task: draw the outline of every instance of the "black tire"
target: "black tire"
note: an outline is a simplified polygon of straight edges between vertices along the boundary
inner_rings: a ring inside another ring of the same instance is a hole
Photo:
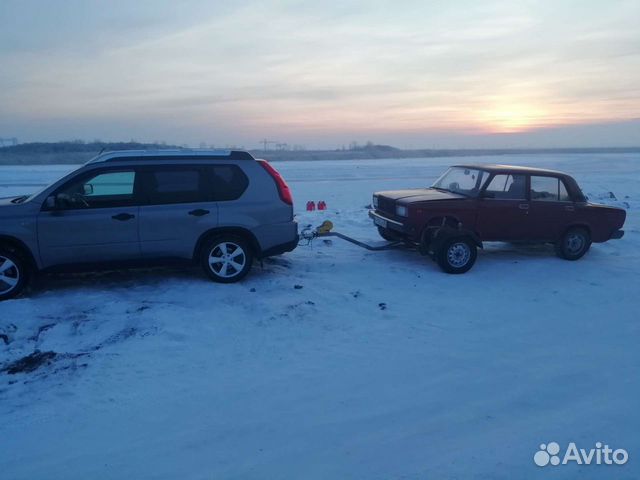
[[[471,269],[475,262],[477,257],[477,247],[474,241],[468,237],[460,236],[454,236],[443,241],[436,253],[436,260],[441,269],[446,273],[455,274],[461,274],[466,272]]]
[[[380,236],[384,239],[388,241],[393,242],[401,240],[401,239],[400,235],[396,234],[392,231],[388,229],[381,227],[378,226],[378,232]]]
[[[223,234],[206,240],[202,248],[200,257],[201,265],[207,275],[214,281],[221,283],[233,283],[242,280],[248,273],[252,266],[253,260],[253,252],[248,242],[244,239],[236,235],[227,234]]]
[[[567,230],[559,241],[555,245],[555,249],[558,256],[564,259],[573,261],[578,259],[585,255],[590,248],[592,242],[589,231],[585,228],[581,227],[574,227]]]
[[[0,301],[14,298],[20,295],[28,284],[29,276],[29,270],[27,264],[22,257],[12,250],[0,248]]]

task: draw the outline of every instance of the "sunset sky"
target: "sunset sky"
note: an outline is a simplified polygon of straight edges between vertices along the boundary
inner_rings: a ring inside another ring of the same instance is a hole
[[[52,141],[64,139],[164,141],[175,143],[256,146],[261,138],[308,146],[334,148],[354,140],[390,144],[402,147],[516,147],[640,145],[640,1],[494,1],[268,1],[134,1],[60,0],[56,1],[4,0],[0,1],[0,137],[17,137],[22,141]]]

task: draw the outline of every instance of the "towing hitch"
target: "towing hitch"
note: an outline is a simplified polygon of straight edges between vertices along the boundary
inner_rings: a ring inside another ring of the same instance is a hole
[[[341,233],[332,231],[333,227],[333,223],[327,220],[314,229],[311,225],[308,226],[303,229],[300,234],[300,238],[307,241],[306,245],[310,245],[315,238],[336,237],[344,240],[362,248],[372,251],[380,251],[406,247],[406,243],[403,241],[397,241],[388,243],[383,245],[375,246],[370,245],[348,236]]]

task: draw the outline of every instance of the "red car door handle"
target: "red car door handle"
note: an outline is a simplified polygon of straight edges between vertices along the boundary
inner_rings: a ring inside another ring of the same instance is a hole
[[[524,210],[528,210],[529,208],[529,204],[519,204],[519,209]]]

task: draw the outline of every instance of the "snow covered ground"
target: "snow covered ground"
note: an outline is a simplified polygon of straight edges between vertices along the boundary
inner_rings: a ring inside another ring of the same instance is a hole
[[[337,230],[368,241],[379,241],[365,211],[373,191],[430,184],[448,164],[459,162],[499,162],[557,168],[573,173],[590,199],[628,208],[624,239],[594,246],[584,259],[572,263],[555,258],[552,248],[490,244],[468,275],[452,276],[441,273],[433,262],[408,251],[368,252],[334,238],[267,261],[240,285],[211,284],[198,270],[167,269],[51,277],[24,298],[0,303],[0,366],[38,350],[58,352],[53,362],[30,373],[0,374],[0,478],[5,479],[451,479],[640,478],[640,368],[638,311],[640,304],[640,160],[633,155],[548,155],[541,156],[277,163],[293,190],[301,224],[332,220]],[[540,444],[553,441],[589,449],[599,442],[629,451],[626,466],[536,466],[532,459]],[[25,193],[71,169],[67,166],[15,167],[0,167],[0,196]],[[307,200],[326,200],[328,212],[303,212]]]

